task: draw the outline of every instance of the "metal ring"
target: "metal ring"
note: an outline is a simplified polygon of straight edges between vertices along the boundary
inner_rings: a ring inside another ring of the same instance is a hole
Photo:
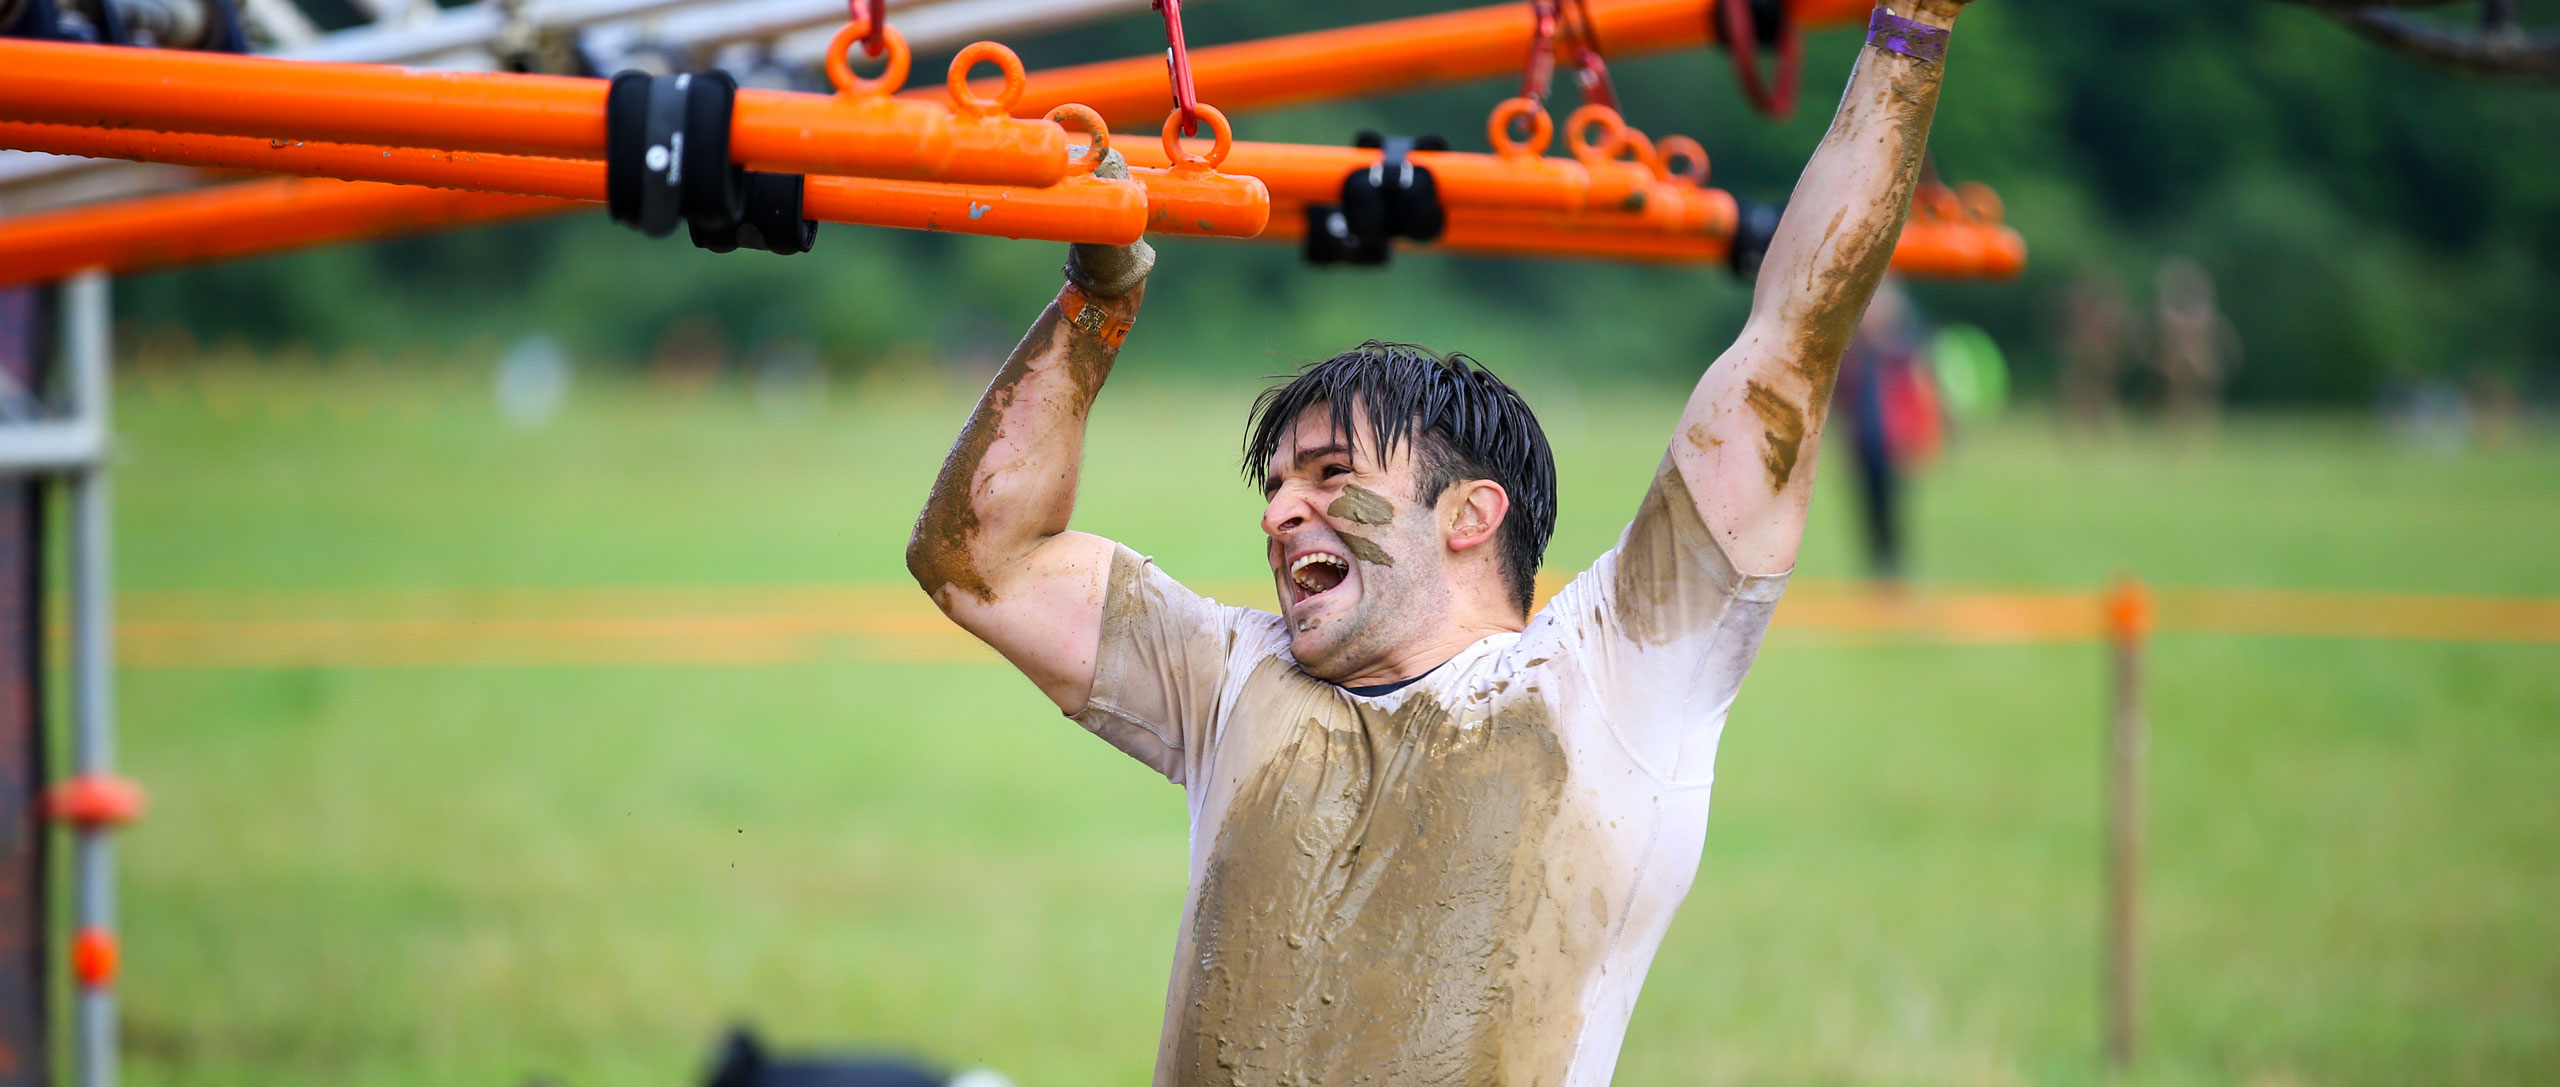
[[[985,117],[1008,115],[1027,88],[1027,77],[1022,62],[1013,50],[997,42],[979,41],[963,48],[951,62],[947,82],[952,111],[956,113]],[[995,98],[981,98],[970,91],[968,73],[976,64],[992,62],[1000,69],[1004,87]]]
[[[1488,123],[1489,142],[1497,155],[1534,157],[1544,154],[1551,144],[1554,133],[1553,119],[1537,101],[1524,97],[1515,97],[1501,102],[1494,108]],[[1530,121],[1530,136],[1525,140],[1515,140],[1511,134],[1511,123],[1524,118]]]
[[[1957,186],[1956,191],[1960,202],[1970,216],[1985,223],[1999,223],[2004,220],[2005,212],[2002,200],[1989,186],[1977,181],[1968,181]]]
[[[1063,128],[1081,127],[1089,137],[1084,154],[1080,157],[1070,155],[1070,175],[1090,174],[1098,166],[1111,148],[1111,136],[1107,124],[1099,114],[1089,107],[1076,103],[1067,103],[1054,108],[1045,116]]]
[[[1626,143],[1626,126],[1616,110],[1596,104],[1586,104],[1575,110],[1564,123],[1567,145],[1577,159],[1588,165],[1614,160]],[[1596,125],[1606,133],[1605,140],[1596,144],[1587,139],[1586,131]]]
[[[869,31],[868,20],[857,19],[847,23],[831,40],[825,62],[828,78],[839,94],[850,97],[885,96],[895,93],[905,83],[911,62],[909,48],[901,33],[893,27],[883,27],[885,65],[881,75],[873,79],[865,79],[852,73],[848,53]]]
[[[1698,141],[1684,135],[1672,135],[1664,138],[1655,146],[1662,169],[1664,178],[1703,187],[1710,177],[1710,161],[1706,151]],[[1672,170],[1669,164],[1675,159],[1685,159],[1692,167],[1687,170]]]
[[[1232,130],[1222,111],[1205,103],[1195,106],[1198,119],[1209,126],[1214,139],[1213,148],[1205,158],[1192,154],[1182,146],[1180,138],[1182,111],[1177,109],[1170,113],[1163,130],[1162,145],[1170,165],[1176,167],[1198,164],[1214,171],[1226,158],[1232,146]]]

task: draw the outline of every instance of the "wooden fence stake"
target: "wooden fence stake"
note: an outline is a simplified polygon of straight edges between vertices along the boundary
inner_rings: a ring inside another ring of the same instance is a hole
[[[2136,1048],[2139,992],[2138,953],[2139,894],[2144,836],[2142,810],[2147,734],[2142,695],[2142,661],[2144,642],[2154,622],[2150,597],[2140,582],[2127,576],[2111,590],[2105,603],[2113,660],[2107,779],[2108,856],[2105,913],[2106,962],[2103,1001],[2106,1064],[2113,1071],[2130,1067]]]

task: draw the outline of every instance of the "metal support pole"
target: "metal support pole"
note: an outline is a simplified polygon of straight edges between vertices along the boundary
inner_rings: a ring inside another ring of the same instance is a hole
[[[2111,1071],[2120,1072],[2131,1066],[2137,1043],[2139,996],[2138,922],[2143,843],[2142,801],[2148,736],[2142,696],[2143,644],[2153,622],[2148,593],[2129,577],[2110,592],[2106,607],[2113,662],[2107,772],[2107,890],[2105,906],[2105,972],[2103,1001],[2106,1064]]]
[[[70,613],[73,766],[76,777],[106,778],[113,772],[111,561],[111,508],[108,472],[102,459],[70,475],[71,562]],[[84,1087],[113,1087],[117,1080],[113,860],[110,829],[92,824],[77,828],[74,845],[75,913],[79,929],[73,950],[78,983],[75,1011],[77,1082]],[[104,272],[88,271],[64,282],[61,327],[74,415],[103,429],[109,408],[109,280]]]
[[[44,480],[0,474],[0,1087],[46,1087],[54,1082],[56,1000],[53,993],[55,955],[52,859],[54,839],[42,802],[51,760],[45,705],[54,696],[45,688],[44,613]],[[44,366],[51,292],[31,287],[0,291],[0,374],[21,389],[35,388]],[[0,434],[16,424],[0,422]]]

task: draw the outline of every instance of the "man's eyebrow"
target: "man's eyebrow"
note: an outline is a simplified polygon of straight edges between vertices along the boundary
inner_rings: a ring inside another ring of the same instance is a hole
[[[1333,444],[1325,446],[1299,450],[1294,459],[1294,466],[1303,467],[1310,463],[1327,457],[1339,455],[1348,458],[1353,451],[1349,444],[1337,441]]]
[[[1291,468],[1302,469],[1310,463],[1334,456],[1342,456],[1347,460],[1353,455],[1353,448],[1347,443],[1338,441],[1330,445],[1301,449],[1295,454]],[[1266,477],[1262,491],[1267,496],[1276,493],[1281,481],[1277,473]]]

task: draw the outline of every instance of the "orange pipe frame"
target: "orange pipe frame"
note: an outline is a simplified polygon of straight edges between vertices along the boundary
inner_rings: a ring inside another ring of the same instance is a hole
[[[1721,262],[1730,254],[1730,234],[1661,231],[1630,217],[1614,222],[1597,215],[1569,217],[1531,210],[1450,208],[1442,237],[1418,248],[1487,256],[1566,257],[1682,263]],[[1894,271],[1919,279],[2009,279],[2022,272],[2027,255],[2024,241],[2012,228],[1968,212],[1946,219],[1923,204],[1917,204],[1891,259]],[[1304,205],[1274,205],[1271,229],[1262,236],[1269,240],[1294,240],[1304,237]]]
[[[1369,96],[1519,72],[1535,30],[1524,4],[1505,4],[1190,50],[1189,56],[1197,97],[1233,110],[1277,107],[1314,101]],[[1014,109],[1016,116],[1039,116],[1058,105],[1074,101],[1094,109],[1115,125],[1154,121],[1173,108],[1162,54],[1051,69],[1035,74]],[[1713,0],[1592,0],[1589,6],[1597,37],[1615,57],[1721,42]],[[1865,23],[1875,0],[1790,0],[1790,12],[1800,27],[1808,30]]]
[[[402,212],[397,188],[369,185],[285,189],[231,185],[237,196],[176,203],[157,197],[0,223],[0,282],[40,279],[47,246],[85,230],[106,239],[135,222],[168,231],[179,212],[214,217],[235,208],[273,248],[355,240],[341,229],[367,220],[399,233],[432,226],[430,207],[449,210],[462,223],[555,210],[602,195],[601,164],[562,158],[0,123],[0,145],[221,167],[527,192],[550,201],[456,202],[450,194],[416,196],[417,215]],[[1453,251],[1682,261],[1721,259],[1736,216],[1731,195],[1577,146],[1578,162],[1509,146],[1502,155],[1417,152],[1413,161],[1432,168],[1452,215],[1440,247]],[[1201,87],[1249,108],[1513,71],[1530,32],[1516,6],[1499,6],[1198,50],[1192,56]],[[1137,203],[1148,231],[1253,237],[1278,213],[1270,238],[1303,233],[1302,203],[1331,202],[1347,173],[1376,163],[1378,151],[1236,142],[1222,163],[1237,176],[1221,176],[1198,162],[1169,169],[1176,145],[1123,136],[1117,143],[1146,192]],[[1130,238],[1128,200],[1104,193],[1105,182],[1076,177],[1065,191],[811,176],[807,197],[813,219],[1055,240],[1121,241]],[[2014,275],[2024,258],[2023,242],[2003,226],[1916,218],[1897,251],[1896,266],[1922,276]],[[1011,109],[1045,111],[1068,94],[1101,100],[1107,113],[1170,108],[1158,57],[1058,69],[1034,78]],[[1592,7],[1603,40],[1623,53],[1713,41],[1712,6],[1689,0],[1598,0]],[[100,244],[101,265],[122,270],[257,251],[136,242],[129,245]],[[806,116],[797,136],[805,142],[849,106],[887,105],[882,98],[740,92],[740,133],[750,94],[785,101],[788,109],[837,111]],[[1870,0],[1795,0],[1795,16],[1809,27],[1855,21]],[[600,81],[481,76],[586,87],[591,129],[601,129]],[[269,211],[286,199],[311,199],[317,215],[306,229]],[[964,88],[983,92],[964,108],[983,114],[997,99],[994,80],[968,86],[953,76],[954,108]],[[55,88],[24,93],[80,116],[79,95]],[[304,69],[366,69],[370,66],[269,62]],[[0,107],[11,106],[14,81],[0,87]],[[1260,185],[1290,204],[1272,208]],[[470,73],[400,73],[437,78]]]
[[[127,128],[597,160],[605,154],[605,104],[610,81],[558,76],[430,70],[0,38],[0,117],[101,128]],[[1055,124],[1000,116],[958,116],[950,109],[865,90],[830,95],[745,89],[737,91],[730,138],[732,159],[750,168],[783,173],[850,175],[1033,187],[1052,185],[1068,174],[1066,133]]]
[[[268,254],[285,248],[396,236],[454,226],[523,218],[578,205],[547,198],[305,178],[273,178],[1,220],[0,227],[0,284],[49,281],[92,268],[127,271]]]
[[[1132,182],[1111,182],[1078,173],[1046,188],[953,185],[869,178],[809,177],[804,212],[819,221],[1045,240],[1125,244],[1150,231],[1253,237],[1267,222],[1268,197],[1256,181],[1193,170],[1132,170]],[[0,121],[0,146],[194,166],[481,191],[589,202],[604,201],[605,169],[601,162],[582,160],[42,124]],[[74,208],[60,214],[81,214],[98,209]]]
[[[1669,177],[1650,141],[1623,125],[1613,110],[1587,106],[1568,121],[1567,129],[1598,130],[1599,139],[1590,139],[1588,131],[1570,137],[1574,159],[1543,155],[1554,126],[1526,99],[1510,99],[1497,108],[1488,127],[1496,154],[1417,150],[1408,160],[1432,172],[1437,195],[1446,205],[1565,212],[1634,212],[1661,229],[1729,234],[1739,214],[1730,195],[1701,185],[1707,166],[1700,150],[1689,177]],[[1261,179],[1276,200],[1329,204],[1338,199],[1346,176],[1379,164],[1383,152],[1373,149],[1233,141],[1220,161],[1223,169]],[[1165,161],[1146,141],[1121,136],[1114,141],[1132,166],[1155,166]],[[1516,117],[1535,120],[1533,140],[1517,141],[1508,134],[1505,122]]]

